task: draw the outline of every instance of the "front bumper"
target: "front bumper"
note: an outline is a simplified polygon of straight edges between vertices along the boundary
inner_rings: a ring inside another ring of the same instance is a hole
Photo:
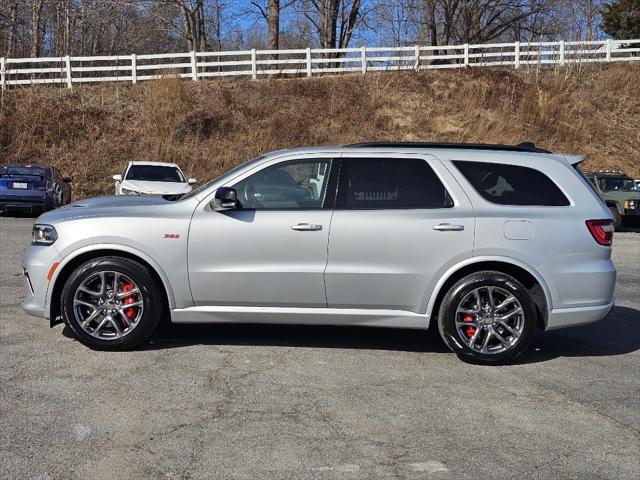
[[[44,246],[32,245],[28,247],[24,254],[22,263],[24,290],[24,299],[21,306],[25,312],[31,315],[44,318],[49,318],[49,307],[46,300],[49,283],[47,276],[53,265],[62,259],[55,248],[55,244],[50,246]]]
[[[603,305],[584,307],[556,309],[551,310],[548,320],[546,330],[551,330],[574,326],[583,325],[595,322],[604,318],[614,308],[615,300]]]

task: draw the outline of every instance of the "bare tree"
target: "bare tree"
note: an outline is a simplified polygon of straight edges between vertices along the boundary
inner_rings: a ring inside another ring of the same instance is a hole
[[[575,39],[591,41],[597,36],[598,26],[601,22],[602,18],[602,9],[607,2],[603,0],[569,0],[566,2],[567,6],[566,18],[571,22],[567,29],[570,36]]]
[[[280,0],[253,0],[249,3],[258,11],[260,15],[267,23],[267,48],[270,50],[275,50],[279,49],[280,43],[280,16],[283,9],[293,4],[293,0],[290,1],[283,4]]]
[[[12,56],[121,54],[136,52],[160,53],[173,51],[263,47],[274,50],[314,45],[323,48],[346,48],[359,38],[385,45],[423,44],[437,46],[452,44],[502,41],[574,38],[586,40],[600,38],[601,9],[607,0],[0,0],[0,55]]]
[[[362,4],[362,0],[301,0],[298,4],[298,11],[307,18],[314,27],[317,33],[320,48],[345,48],[349,45],[354,31],[363,17],[363,13],[361,10]]]

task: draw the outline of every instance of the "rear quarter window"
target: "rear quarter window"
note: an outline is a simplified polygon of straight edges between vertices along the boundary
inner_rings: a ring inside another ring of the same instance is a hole
[[[535,169],[521,166],[493,163],[465,161],[454,161],[453,163],[475,189],[483,198],[492,203],[502,205],[531,206],[569,206],[570,202],[556,184],[545,174]]]

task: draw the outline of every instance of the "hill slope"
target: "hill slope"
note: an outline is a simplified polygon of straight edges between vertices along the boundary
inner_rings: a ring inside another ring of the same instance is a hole
[[[51,162],[75,178],[75,197],[110,193],[113,187],[111,174],[120,173],[129,159],[174,161],[182,166],[187,174],[204,182],[236,164],[270,150],[305,145],[340,144],[372,140],[419,140],[515,143],[527,140],[552,150],[588,154],[587,168],[620,168],[639,179],[640,175],[640,64],[613,64],[585,69],[550,71],[540,73],[505,70],[474,70],[389,73],[317,78],[191,82],[169,79],[137,85],[77,86],[72,92],[58,88],[30,88],[3,92],[0,116],[0,163],[19,161]]]

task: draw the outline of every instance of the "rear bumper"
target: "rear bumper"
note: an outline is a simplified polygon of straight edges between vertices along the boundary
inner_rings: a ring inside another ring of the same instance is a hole
[[[0,195],[0,209],[25,209],[29,210],[40,209],[47,209],[53,207],[54,200],[52,195],[46,193],[28,194],[26,192],[12,193],[8,193],[8,191],[3,191]]]
[[[616,300],[612,300],[611,302],[604,305],[585,307],[555,309],[551,310],[548,320],[546,330],[551,330],[574,326],[584,325],[595,322],[604,318],[611,310],[614,306]]]

